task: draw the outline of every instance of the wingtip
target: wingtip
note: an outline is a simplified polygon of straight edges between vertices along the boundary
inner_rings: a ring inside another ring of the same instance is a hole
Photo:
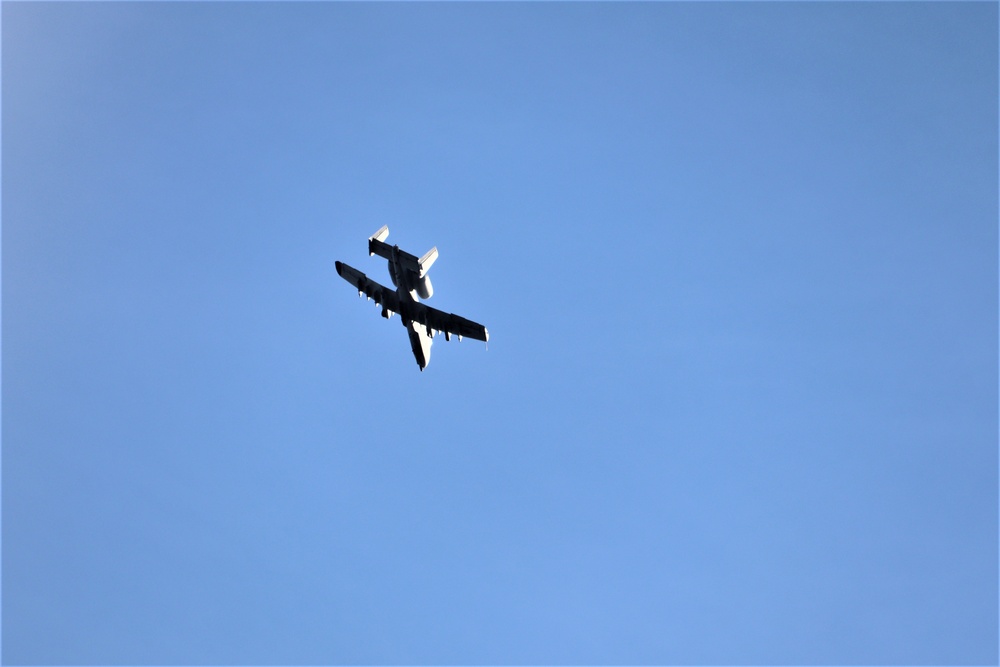
[[[338,274],[342,276],[342,266],[341,262],[337,261],[335,261],[335,267]]]

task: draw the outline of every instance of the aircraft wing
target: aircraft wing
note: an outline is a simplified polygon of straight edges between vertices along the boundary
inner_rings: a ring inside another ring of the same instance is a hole
[[[358,289],[359,295],[364,294],[389,311],[397,314],[400,310],[398,296],[394,290],[384,286],[370,279],[363,273],[337,260],[335,266],[339,275]]]
[[[470,338],[486,342],[489,337],[488,331],[484,326],[457,315],[439,310],[418,302],[410,305],[412,319],[429,328],[435,330],[445,332],[447,340],[452,335]]]

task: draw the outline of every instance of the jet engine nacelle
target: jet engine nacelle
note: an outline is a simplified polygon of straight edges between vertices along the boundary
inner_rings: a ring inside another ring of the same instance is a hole
[[[388,260],[388,269],[392,283],[394,287],[398,287],[397,280],[396,278],[392,260]]]
[[[427,299],[433,295],[433,287],[429,275],[424,275],[418,282],[416,291],[420,298]]]

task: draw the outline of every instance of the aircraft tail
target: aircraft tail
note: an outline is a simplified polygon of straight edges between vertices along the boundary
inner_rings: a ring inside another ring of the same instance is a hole
[[[386,257],[392,255],[388,255],[388,249],[383,242],[388,237],[389,233],[388,226],[384,225],[373,235],[369,239],[369,252],[370,256],[377,254]]]
[[[419,276],[424,277],[438,257],[438,251],[436,245],[418,260],[419,270]]]
[[[405,270],[418,274],[422,279],[438,257],[438,251],[435,246],[420,259],[384,242],[389,234],[388,226],[384,226],[368,239],[369,255],[378,255],[389,260],[396,259]]]

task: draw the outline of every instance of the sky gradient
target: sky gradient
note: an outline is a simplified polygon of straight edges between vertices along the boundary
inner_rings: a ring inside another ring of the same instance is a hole
[[[998,187],[997,3],[245,3],[2,3],[2,661],[8,664],[996,664],[998,657]],[[432,305],[487,325],[491,344],[436,340],[429,369],[420,374],[397,318],[387,322],[334,272],[337,259],[387,283],[385,261],[367,256],[366,238],[386,223],[400,247],[418,256],[437,245]]]

